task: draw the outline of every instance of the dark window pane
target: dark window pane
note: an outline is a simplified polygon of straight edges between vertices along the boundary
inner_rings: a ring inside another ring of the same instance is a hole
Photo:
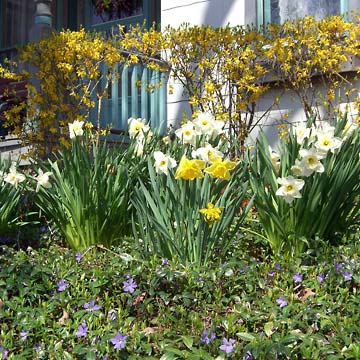
[[[29,29],[31,29],[33,25],[35,8],[34,1],[25,0],[2,0],[2,18],[1,41],[2,48],[7,48],[26,43],[29,39]]]

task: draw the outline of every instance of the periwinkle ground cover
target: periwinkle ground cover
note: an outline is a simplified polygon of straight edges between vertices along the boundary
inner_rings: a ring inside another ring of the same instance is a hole
[[[155,256],[142,261],[129,238],[122,248],[95,248],[81,255],[58,246],[17,251],[3,245],[0,250],[0,324],[0,356],[4,359],[240,359],[355,359],[360,357],[359,295],[360,271],[358,235],[348,240],[348,244],[335,248],[325,247],[317,254],[307,254],[298,259],[269,257],[264,250],[259,251],[259,244],[249,235],[247,241],[235,243],[224,262],[213,262],[198,271]]]

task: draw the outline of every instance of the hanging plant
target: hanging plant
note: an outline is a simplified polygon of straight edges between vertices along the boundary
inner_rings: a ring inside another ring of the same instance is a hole
[[[106,20],[110,20],[118,18],[124,17],[124,14],[128,16],[132,12],[134,5],[134,0],[92,0],[93,7],[96,15],[102,18],[105,13],[109,19]]]

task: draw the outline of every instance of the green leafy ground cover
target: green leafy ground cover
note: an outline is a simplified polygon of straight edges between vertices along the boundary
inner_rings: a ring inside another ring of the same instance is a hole
[[[142,261],[135,249],[131,238],[123,247],[110,250],[100,247],[82,254],[56,246],[46,248],[19,250],[6,246],[0,247],[0,353],[3,359],[248,359],[358,359],[360,355],[359,283],[360,251],[357,235],[341,246],[319,248],[316,253],[306,254],[299,258],[274,258],[266,255],[264,246],[259,244],[248,234],[241,234],[222,263],[212,262],[198,271],[160,258],[152,257]]]

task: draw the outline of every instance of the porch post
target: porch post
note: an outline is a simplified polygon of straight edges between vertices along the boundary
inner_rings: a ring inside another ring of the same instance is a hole
[[[53,17],[51,9],[52,0],[33,0],[35,4],[34,24],[30,32],[30,40],[32,41],[37,40],[47,33],[51,32],[52,26],[52,21]]]

